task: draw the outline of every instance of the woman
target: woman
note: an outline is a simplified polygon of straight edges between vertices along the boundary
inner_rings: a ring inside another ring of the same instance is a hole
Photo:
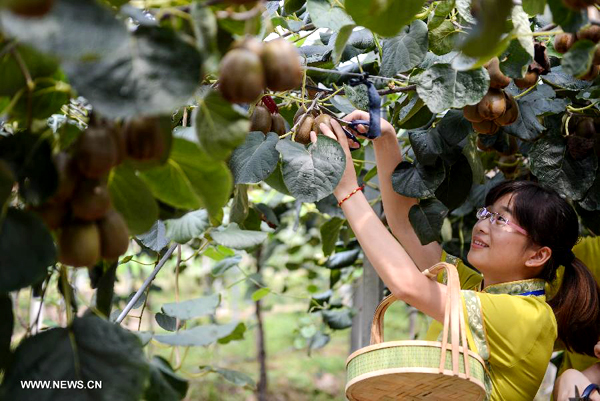
[[[484,276],[474,272],[457,259],[446,255],[438,243],[422,246],[409,221],[408,211],[418,200],[399,195],[392,189],[391,174],[402,159],[395,132],[390,124],[381,120],[382,135],[373,141],[383,204],[393,237],[375,214],[361,191],[356,191],[358,184],[345,134],[338,123],[332,120],[333,132],[323,124],[320,131],[339,142],[346,153],[346,169],[334,193],[365,254],[394,296],[412,305],[437,321],[429,330],[428,339],[438,339],[444,314],[446,291],[441,274],[436,282],[419,273],[442,260],[456,263],[460,274],[464,306],[468,322],[470,343],[486,362],[488,369],[486,388],[490,400],[532,400],[543,378],[557,335],[567,346],[577,350],[585,349],[587,345],[577,343],[579,337],[571,329],[571,323],[578,322],[582,313],[600,317],[598,286],[585,267],[573,259],[571,250],[578,237],[577,216],[571,207],[555,193],[530,182],[517,183],[507,182],[491,190],[487,197],[485,207],[478,212],[479,220],[474,227],[468,259]],[[553,309],[544,301],[544,284],[552,281],[561,262],[572,267],[566,270],[563,286],[553,299]],[[347,116],[345,120],[368,119],[368,113],[356,111]],[[599,330],[596,326],[582,322],[576,329]],[[316,141],[316,135],[311,132],[311,140]],[[357,129],[364,134],[364,126]]]

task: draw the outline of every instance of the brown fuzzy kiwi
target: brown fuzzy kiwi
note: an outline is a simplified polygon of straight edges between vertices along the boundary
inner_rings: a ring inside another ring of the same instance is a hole
[[[324,124],[331,129],[332,129],[331,124],[331,116],[330,116],[326,114],[320,114],[320,115],[316,117],[313,123],[312,128],[313,131],[318,134],[321,134],[320,128],[320,124],[323,123]]]
[[[477,148],[485,152],[489,152],[494,150],[493,146],[487,146],[483,143],[482,139],[478,136],[477,141]]]
[[[585,27],[578,31],[576,35],[578,40],[589,40],[597,44],[600,40],[600,26],[595,25],[591,25],[586,27]]]
[[[596,134],[593,118],[586,117],[578,120],[575,132],[570,132],[570,133],[583,138],[591,138]]]
[[[103,217],[109,209],[111,204],[110,197],[106,183],[102,182],[99,180],[83,180],[74,193],[71,203],[72,212],[73,216],[81,220],[90,221],[97,220]]]
[[[168,149],[168,141],[167,136],[171,134],[163,132],[162,123],[156,118],[144,118],[130,121],[125,128],[125,135],[127,146],[127,154],[130,158],[141,161],[154,160],[161,160],[165,155]]]
[[[250,131],[260,131],[266,134],[271,131],[272,119],[270,111],[266,107],[262,105],[257,105],[255,108],[250,120]]]
[[[590,155],[593,151],[594,147],[594,139],[570,135],[572,136],[567,137],[567,149],[572,158],[576,160],[580,160],[585,158]]]
[[[277,113],[271,115],[272,119],[271,130],[271,132],[275,132],[278,136],[282,136],[286,133],[285,120],[281,114]]]
[[[299,54],[296,47],[284,39],[280,38],[267,42],[264,46],[264,50],[261,58],[265,72],[266,86],[272,90],[277,91],[283,91],[297,88],[301,85],[303,74]]]
[[[513,124],[517,120],[519,116],[519,109],[517,104],[512,95],[508,94],[509,93],[504,93],[506,104],[506,109],[504,113],[499,117],[494,120],[495,123],[500,126],[505,126]]]
[[[262,93],[265,86],[265,73],[261,59],[258,55],[249,50],[240,48],[230,50],[221,61],[219,69],[219,89],[224,98],[230,102],[235,103],[249,103],[257,99]]]
[[[58,259],[61,263],[75,267],[92,266],[96,264],[100,258],[100,236],[98,228],[95,222],[73,222],[63,226],[58,240],[59,254]]]
[[[501,116],[505,112],[506,108],[506,102],[504,94],[502,90],[490,88],[485,96],[481,100],[478,104],[477,109],[478,113],[486,120],[493,120]]]
[[[600,71],[600,65],[595,65],[593,64],[585,75],[579,77],[579,79],[588,81],[592,81],[599,75]]]
[[[72,197],[76,187],[81,178],[75,161],[67,152],[59,152],[54,157],[54,162],[57,169],[59,181],[57,190],[50,200],[50,202],[57,203],[62,203],[67,201]]]
[[[88,178],[100,178],[110,171],[111,168],[116,165],[118,154],[117,146],[109,130],[104,127],[100,127],[90,126],[87,130],[83,132],[77,142],[77,148],[75,156],[80,171],[82,175]]]
[[[295,137],[295,141],[299,143],[305,144],[305,145],[311,142],[310,138],[310,134],[315,118],[311,115],[307,115],[303,122],[297,130]]]
[[[115,260],[127,251],[129,244],[129,233],[127,225],[120,213],[111,208],[102,219],[97,222],[100,237],[101,253],[102,258],[109,260]]]
[[[594,137],[594,151],[597,156],[600,157],[600,133],[596,133]]]
[[[39,17],[43,16],[49,12],[52,8],[55,0],[6,0],[6,6],[14,13],[26,17]]]
[[[596,65],[600,65],[600,46],[597,46],[595,50],[592,62],[592,64]]]
[[[261,57],[264,49],[264,43],[255,38],[248,36],[232,45],[232,48],[239,48],[248,50]]]
[[[526,73],[525,77],[521,78],[517,78],[513,80],[516,86],[520,89],[525,89],[529,88],[534,85],[535,85],[538,79],[539,75],[536,71],[530,71]]]
[[[559,53],[564,54],[570,49],[577,39],[575,34],[569,33],[562,33],[556,35],[554,39],[554,49]]]
[[[109,131],[113,139],[116,146],[117,152],[116,162],[115,165],[121,164],[127,157],[127,139],[125,134],[122,130],[115,128],[117,127],[112,127]]]
[[[473,128],[477,133],[487,135],[492,135],[496,133],[498,131],[499,127],[494,121],[487,120],[483,120],[485,121],[474,123],[476,122],[472,123]]]
[[[490,87],[493,88],[500,89],[504,88],[510,84],[510,78],[504,75],[500,69],[499,65],[499,61],[498,57],[494,57],[487,63],[485,65],[490,77]]]
[[[508,139],[508,145],[504,151],[500,151],[498,152],[502,155],[508,156],[513,155],[518,151],[518,144],[517,140],[514,136],[510,135],[507,135]]]
[[[33,209],[34,212],[40,216],[40,217],[46,224],[51,230],[55,230],[59,228],[63,223],[68,213],[68,206],[64,203],[59,203],[47,202],[39,207]]]
[[[466,119],[471,122],[475,122],[475,123],[484,121],[484,119],[479,113],[477,110],[477,104],[473,105],[468,105],[463,108],[463,114],[465,118]]]

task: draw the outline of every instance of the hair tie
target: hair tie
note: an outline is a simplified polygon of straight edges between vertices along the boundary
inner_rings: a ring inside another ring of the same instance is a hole
[[[561,264],[566,267],[571,265],[573,262],[575,258],[575,254],[570,250],[564,254],[563,258],[561,258],[562,260]]]

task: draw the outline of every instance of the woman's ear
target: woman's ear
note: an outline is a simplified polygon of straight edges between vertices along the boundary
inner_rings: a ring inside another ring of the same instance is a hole
[[[526,260],[525,265],[532,268],[542,268],[550,258],[552,255],[552,251],[549,247],[545,246],[540,248],[536,251],[530,255],[530,257]]]

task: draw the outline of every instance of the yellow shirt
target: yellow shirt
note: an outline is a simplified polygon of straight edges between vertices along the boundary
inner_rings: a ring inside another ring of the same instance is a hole
[[[468,332],[469,348],[478,353],[486,363],[487,372],[485,384],[489,400],[532,401],[543,379],[557,336],[556,322],[552,309],[545,301],[544,288],[545,282],[540,279],[524,280],[493,285],[481,289],[482,275],[467,267],[461,260],[442,252],[442,260],[456,265],[460,278]],[[439,339],[443,326],[435,320],[431,325],[426,336],[426,340],[435,341]],[[444,282],[445,274],[440,273],[437,281]]]
[[[594,237],[584,237],[573,249],[575,256],[583,262],[590,270],[598,283],[600,284],[600,236]],[[600,361],[597,358],[568,351],[565,351],[562,362],[559,369],[558,375],[570,368],[573,368],[581,371]],[[557,290],[559,284],[561,283],[564,269],[561,265],[557,274],[557,278],[552,287],[547,287],[549,295]]]

